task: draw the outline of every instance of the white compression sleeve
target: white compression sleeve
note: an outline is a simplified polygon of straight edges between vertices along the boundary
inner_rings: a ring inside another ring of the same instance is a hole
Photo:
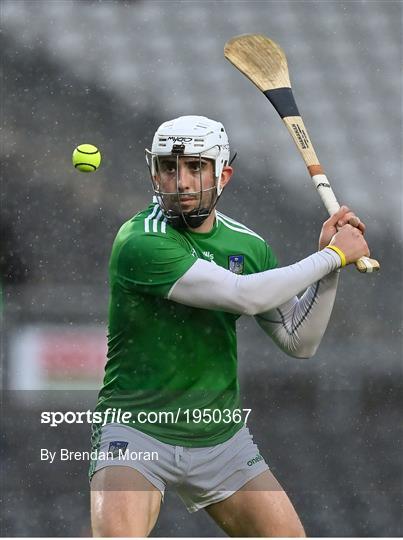
[[[268,311],[281,305],[340,266],[341,262],[339,255],[328,247],[292,265],[249,275],[237,275],[213,263],[198,259],[190,269],[176,282],[168,293],[167,298],[176,302],[195,307],[229,312],[239,314],[254,315]]]
[[[328,324],[333,307],[338,284],[339,272],[333,272],[308,288],[300,298],[295,297],[284,304],[270,311],[256,315],[256,319],[261,327],[283,351],[291,356],[301,358],[308,358],[314,355],[320,343]]]

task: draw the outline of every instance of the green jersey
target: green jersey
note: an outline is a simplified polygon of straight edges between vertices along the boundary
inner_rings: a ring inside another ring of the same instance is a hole
[[[137,429],[166,443],[192,447],[214,446],[230,438],[244,424],[232,412],[240,408],[237,366],[236,320],[240,316],[225,312],[194,308],[168,300],[167,296],[173,286],[200,257],[238,274],[252,274],[277,267],[275,255],[265,241],[251,230],[218,212],[212,230],[207,233],[197,233],[190,230],[176,230],[167,223],[158,205],[154,203],[122,226],[114,242],[109,266],[110,282],[108,353],[104,383],[99,396],[97,411],[104,411],[108,408],[129,412],[131,419],[128,423]]]

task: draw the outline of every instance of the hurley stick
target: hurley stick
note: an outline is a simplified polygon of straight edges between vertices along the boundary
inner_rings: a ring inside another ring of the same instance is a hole
[[[286,56],[281,47],[265,36],[258,34],[247,34],[234,37],[225,44],[224,53],[225,57],[266,95],[282,119],[293,139],[307,167],[313,182],[326,208],[330,215],[336,212],[340,207],[319,161],[294,99],[290,81]],[[380,266],[376,260],[365,257],[361,257],[355,264],[358,270],[363,273],[378,271]]]

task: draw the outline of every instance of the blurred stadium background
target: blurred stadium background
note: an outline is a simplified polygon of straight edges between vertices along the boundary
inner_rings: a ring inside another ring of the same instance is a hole
[[[107,303],[107,263],[112,241],[120,225],[148,202],[151,194],[143,153],[159,123],[182,114],[199,114],[222,120],[238,153],[235,176],[220,204],[222,210],[251,227],[268,240],[285,266],[316,250],[317,238],[325,213],[288,134],[264,97],[223,58],[223,45],[233,34],[263,32],[281,44],[288,56],[297,102],[340,201],[352,206],[367,224],[371,253],[383,263],[380,275],[360,276],[352,269],[344,270],[330,327],[315,358],[303,362],[286,357],[267,341],[252,320],[239,319],[239,367],[245,407],[253,408],[250,424],[258,444],[293,501],[310,536],[402,536],[402,382],[401,131],[402,2],[383,1],[139,2],[27,1],[4,0],[1,4],[2,137],[1,150],[2,418],[1,470],[2,536],[89,536],[89,497],[85,463],[40,464],[39,447],[88,449],[89,429],[86,425],[52,429],[39,423],[40,410],[86,409],[94,405],[104,363]],[[189,516],[176,495],[168,494],[153,536],[224,536],[203,512]],[[81,142],[95,143],[103,152],[102,168],[94,175],[79,174],[70,163],[72,149]]]

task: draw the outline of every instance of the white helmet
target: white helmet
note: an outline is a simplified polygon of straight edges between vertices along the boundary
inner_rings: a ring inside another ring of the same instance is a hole
[[[154,135],[151,152],[146,149],[146,160],[149,167],[156,196],[167,218],[173,223],[177,217],[165,207],[162,193],[155,180],[155,175],[158,168],[158,158],[172,155],[177,157],[182,156],[192,156],[214,160],[215,190],[215,196],[208,208],[199,208],[197,212],[187,215],[180,211],[181,225],[191,225],[188,218],[190,217],[193,224],[203,222],[213,209],[222,191],[221,178],[223,167],[229,164],[230,151],[228,138],[223,125],[219,122],[200,116],[184,116],[165,122],[159,127]]]
[[[154,136],[152,146],[152,153],[162,156],[178,153],[177,146],[183,146],[182,155],[197,155],[214,160],[215,164],[215,176],[217,180],[217,191],[219,196],[222,189],[220,184],[222,169],[229,161],[230,151],[228,138],[223,125],[219,122],[207,118],[202,116],[184,116],[165,122],[159,127]]]

